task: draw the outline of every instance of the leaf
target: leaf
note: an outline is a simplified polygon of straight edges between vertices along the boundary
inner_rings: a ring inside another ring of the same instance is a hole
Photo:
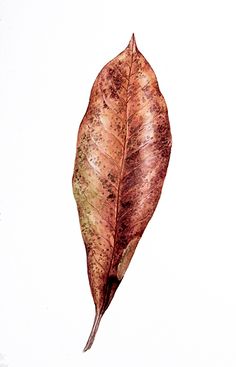
[[[89,281],[96,310],[96,314],[93,327],[84,351],[90,348],[94,340],[101,318],[108,307],[126,271],[138,243],[158,203],[167,169],[171,150],[171,135],[166,104],[160,91],[154,71],[138,49],[133,35],[127,48],[104,67],[98,75],[92,88],[88,107],[79,129],[73,180],[73,190],[78,209],[82,234],[86,249]]]

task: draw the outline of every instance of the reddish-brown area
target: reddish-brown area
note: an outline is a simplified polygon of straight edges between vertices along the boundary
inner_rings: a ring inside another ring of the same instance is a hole
[[[75,165],[73,179],[73,189],[78,208],[82,233],[86,248],[89,280],[96,308],[95,324],[85,350],[91,347],[100,320],[112,299],[132,256],[137,244],[153,213],[159,200],[168,165],[171,148],[171,136],[166,103],[159,89],[155,74],[147,61],[137,48],[133,35],[127,48],[103,68],[96,79],[92,89],[88,108],[79,129]]]

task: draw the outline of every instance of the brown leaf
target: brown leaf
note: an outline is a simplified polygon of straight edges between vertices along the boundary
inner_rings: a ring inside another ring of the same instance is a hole
[[[109,305],[122,279],[132,257],[136,247],[158,203],[167,169],[171,150],[171,135],[166,104],[164,99],[159,89],[156,77],[150,65],[138,49],[133,35],[127,48],[103,68],[97,77],[92,89],[88,107],[79,129],[73,180],[73,190],[78,209],[82,234],[86,248],[89,281],[96,309],[96,316],[90,336],[84,350],[89,349],[93,342],[102,316]]]

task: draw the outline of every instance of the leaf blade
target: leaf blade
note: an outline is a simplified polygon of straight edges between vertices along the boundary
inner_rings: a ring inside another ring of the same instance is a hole
[[[89,280],[96,309],[96,315],[94,325],[89,339],[85,349],[90,348],[94,339],[101,318],[111,301],[125,273],[144,230],[154,211],[159,200],[168,165],[171,148],[171,135],[167,109],[165,101],[159,89],[155,74],[150,65],[138,49],[133,35],[127,48],[105,66],[98,75],[92,89],[88,108],[79,128],[73,182],[73,189],[78,208],[82,233],[86,248]],[[104,206],[100,202],[98,198],[103,198]]]

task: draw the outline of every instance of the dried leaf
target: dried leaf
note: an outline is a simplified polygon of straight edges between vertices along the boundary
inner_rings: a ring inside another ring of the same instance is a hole
[[[88,107],[79,129],[73,180],[73,190],[78,209],[83,239],[86,247],[89,282],[95,305],[96,313],[94,324],[89,338],[84,350],[89,349],[93,342],[102,316],[108,307],[126,271],[138,243],[158,203],[167,169],[171,150],[171,135],[166,104],[164,99],[159,89],[156,77],[152,68],[138,49],[133,35],[127,48],[103,68],[97,77],[92,89]]]

